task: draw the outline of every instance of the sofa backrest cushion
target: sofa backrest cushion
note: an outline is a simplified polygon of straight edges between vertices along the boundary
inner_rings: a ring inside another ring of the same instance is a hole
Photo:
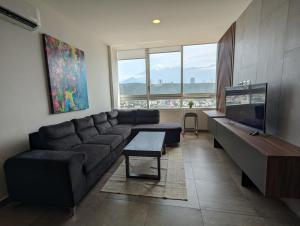
[[[93,118],[90,116],[87,117],[79,119],[76,119],[72,120],[75,126],[76,131],[79,136],[81,139],[81,140],[85,142],[94,137],[98,135],[100,135],[99,134],[94,124]]]
[[[136,110],[118,110],[118,124],[135,124],[136,122]]]
[[[100,134],[101,134],[105,133],[106,129],[111,128],[111,124],[108,122],[107,115],[106,113],[100,113],[98,114],[92,115],[94,122],[94,124]]]
[[[114,110],[110,112],[107,112],[108,120],[112,126],[114,126],[118,124],[118,111],[116,110]]]
[[[68,150],[72,147],[82,143],[75,131],[75,128],[73,123],[69,121],[58,124],[41,127],[39,130],[42,139],[45,144],[46,148],[57,150]]]
[[[136,124],[155,124],[159,123],[160,117],[159,110],[137,110],[136,113]]]

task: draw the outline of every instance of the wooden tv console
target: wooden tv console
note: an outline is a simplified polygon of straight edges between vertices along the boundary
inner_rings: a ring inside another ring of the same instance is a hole
[[[242,184],[244,187],[253,183],[265,196],[292,198],[300,198],[300,148],[275,137],[266,135],[262,135],[252,136],[248,134],[252,131],[250,129],[238,123],[233,122],[223,117],[214,117],[208,115],[208,123],[209,131],[214,135],[215,145],[223,148],[241,169],[242,171]]]

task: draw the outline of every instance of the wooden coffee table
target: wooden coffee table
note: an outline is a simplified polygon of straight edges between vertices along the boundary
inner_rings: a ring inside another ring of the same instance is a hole
[[[139,132],[128,145],[124,148],[123,152],[124,152],[126,163],[126,177],[129,178],[152,179],[156,180],[160,180],[161,176],[161,174],[160,159],[162,154],[165,153],[165,132]],[[142,174],[138,174],[130,173],[129,164],[129,157],[131,156],[148,157],[156,157],[157,159],[157,164],[158,174],[156,175]]]

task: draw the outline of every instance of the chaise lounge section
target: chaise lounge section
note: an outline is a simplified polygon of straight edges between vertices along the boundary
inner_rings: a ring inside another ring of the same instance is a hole
[[[29,203],[60,206],[63,207],[74,208],[83,198],[93,186],[118,158],[122,153],[124,146],[140,131],[166,131],[166,144],[169,145],[180,142],[180,138],[181,128],[179,124],[171,123],[159,123],[159,110],[114,110],[110,112],[104,112],[90,116],[53,125],[41,127],[38,132],[33,133],[29,135],[30,150],[26,151],[8,159],[4,165],[10,198],[14,200]]]

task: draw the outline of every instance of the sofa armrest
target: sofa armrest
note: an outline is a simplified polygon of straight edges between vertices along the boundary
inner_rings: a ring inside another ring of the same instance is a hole
[[[86,192],[86,187],[85,176],[83,173],[83,165],[86,160],[86,157],[84,153],[78,153],[70,151],[37,150],[24,152],[7,160],[4,165],[8,189],[11,198],[15,200],[31,203],[52,205],[68,207],[72,207],[77,204]]]

